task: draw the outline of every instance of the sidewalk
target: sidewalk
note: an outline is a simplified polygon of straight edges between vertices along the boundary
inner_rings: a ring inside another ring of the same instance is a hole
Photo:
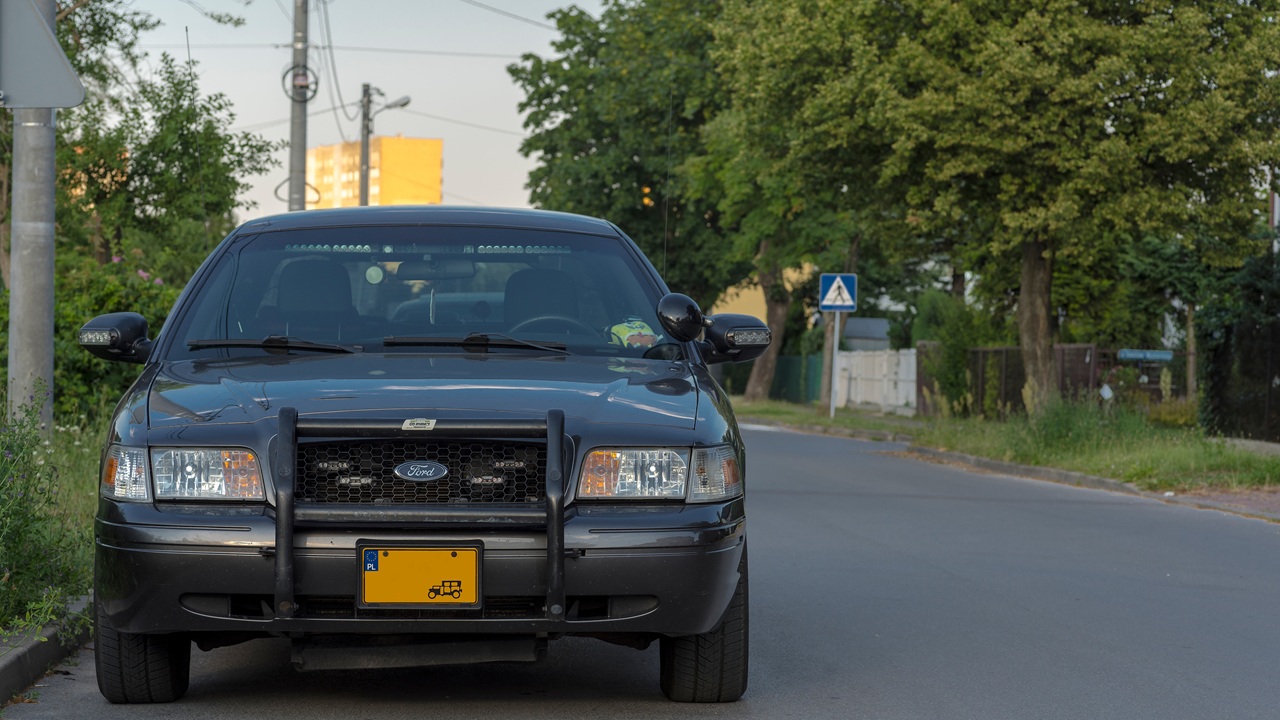
[[[87,625],[83,631],[61,640],[57,634],[57,627],[51,625],[43,628],[39,631],[16,636],[0,644],[0,698],[4,699],[0,706],[7,705],[12,698],[26,690],[53,667],[59,664],[69,655],[79,650],[92,636],[92,627]],[[72,613],[82,613],[89,606],[86,598],[72,605]]]

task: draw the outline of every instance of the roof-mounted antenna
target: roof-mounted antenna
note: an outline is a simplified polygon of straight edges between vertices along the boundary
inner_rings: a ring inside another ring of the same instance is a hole
[[[184,26],[184,32],[186,39],[186,46],[189,75],[192,83],[193,96],[192,97],[193,107],[198,106],[198,87],[190,47],[189,26]],[[199,128],[197,128],[195,149],[194,147],[197,169],[197,186],[202,205],[208,202],[204,192],[202,159],[200,151]],[[210,241],[210,218],[202,211],[204,233],[205,247],[206,253],[209,249]]]
[[[663,255],[663,266],[662,273],[665,278],[667,271],[667,247],[669,239],[669,220],[670,212],[669,208],[670,194],[671,160],[673,129],[673,108],[674,88],[672,84],[669,88],[669,109],[667,122],[668,128],[666,170],[666,180],[664,184],[664,232]]]

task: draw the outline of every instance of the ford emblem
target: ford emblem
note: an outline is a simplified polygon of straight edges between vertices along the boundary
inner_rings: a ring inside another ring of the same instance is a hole
[[[438,480],[448,475],[448,468],[440,463],[432,461],[410,461],[401,464],[394,468],[393,473],[398,478],[413,482],[430,482]]]

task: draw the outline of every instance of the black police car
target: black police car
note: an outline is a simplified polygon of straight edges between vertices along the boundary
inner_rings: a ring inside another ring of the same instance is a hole
[[[629,238],[610,222],[568,214],[534,211],[386,207],[298,213],[249,221],[223,240],[190,281],[155,340],[137,313],[113,313],[90,320],[79,332],[80,345],[101,358],[143,364],[142,374],[118,404],[103,455],[96,532],[96,658],[99,689],[112,703],[177,700],[188,688],[191,643],[205,650],[266,636],[290,637],[294,666],[304,670],[535,660],[561,635],[589,636],[642,649],[659,641],[661,690],[676,701],[734,701],[747,688],[748,614],[744,448],[727,397],[708,373],[708,363],[756,358],[771,339],[757,318],[727,314],[705,317],[689,297],[669,293],[658,273]]]

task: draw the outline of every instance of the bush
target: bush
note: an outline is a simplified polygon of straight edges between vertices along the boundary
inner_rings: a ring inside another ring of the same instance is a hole
[[[919,313],[913,327],[915,341],[938,341],[938,351],[928,353],[924,359],[924,369],[934,380],[936,390],[952,411],[960,415],[984,411],[986,408],[974,408],[969,359],[971,349],[998,341],[1000,333],[992,324],[992,319],[962,300],[937,290],[930,290],[919,297]]]
[[[92,317],[109,312],[128,311],[139,312],[149,321],[153,337],[170,311],[181,287],[155,277],[139,266],[142,259],[139,254],[100,266],[91,259],[72,260],[60,267],[56,281],[54,356],[56,383],[54,390],[55,416],[74,417],[112,405],[138,375],[140,367],[132,364],[101,361],[78,346],[78,329]],[[9,306],[7,291],[0,307],[0,369],[7,377]]]
[[[43,439],[39,425],[39,406],[34,395],[15,413],[15,417],[0,424],[0,627],[9,632],[37,629],[61,617],[69,599],[87,592],[88,576],[86,554],[90,545],[88,524],[59,512],[58,499],[60,487],[58,470],[53,463],[53,450],[48,440]]]
[[[1165,427],[1182,428],[1189,428],[1196,427],[1199,421],[1197,404],[1194,400],[1186,398],[1173,399],[1151,406],[1148,417],[1152,424]]]

